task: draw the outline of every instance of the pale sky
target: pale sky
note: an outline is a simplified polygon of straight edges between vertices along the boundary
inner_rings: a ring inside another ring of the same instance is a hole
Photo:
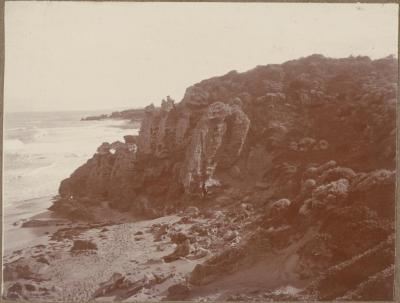
[[[351,55],[366,55],[376,59],[397,53],[397,30],[398,6],[393,4],[312,4],[224,3],[182,3],[38,2],[24,2],[14,1],[5,3],[5,111],[21,111],[82,110],[142,107],[153,102],[158,105],[163,97],[169,95],[179,102],[182,98],[185,88],[203,79],[224,74],[232,70],[245,71],[259,65],[278,63],[317,53],[330,57],[347,57]]]

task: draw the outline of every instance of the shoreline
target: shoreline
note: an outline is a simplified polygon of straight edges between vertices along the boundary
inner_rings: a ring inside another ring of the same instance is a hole
[[[64,219],[47,210],[42,210],[41,212],[37,212],[16,220],[12,220],[12,223],[8,222],[8,229],[4,229],[3,234],[3,242],[8,244],[3,246],[3,257],[15,250],[22,249],[30,245],[47,244],[49,235],[56,231],[68,222]]]
[[[10,228],[14,228],[33,218],[34,217],[38,216],[38,220],[45,213],[49,211],[48,208],[52,205],[56,198],[56,195],[47,195],[45,196],[17,201],[15,201],[4,206],[3,207],[3,223],[5,230],[10,230]]]
[[[161,301],[166,300],[205,300],[226,299],[233,291],[223,286],[220,290],[218,284],[211,283],[209,287],[198,287],[197,290],[187,288],[187,284],[197,267],[218,256],[226,248],[235,250],[251,233],[248,224],[254,219],[244,211],[235,214],[222,207],[205,207],[200,208],[189,206],[175,214],[162,216],[155,219],[142,219],[134,218],[122,220],[102,221],[90,222],[65,220],[46,212],[33,217],[24,223],[26,227],[18,227],[19,231],[30,230],[36,232],[37,237],[22,248],[7,251],[3,256],[4,274],[4,299],[20,299],[32,301],[66,301],[71,302],[97,300]],[[233,218],[240,219],[240,224],[231,225]],[[221,268],[221,278],[225,276],[225,268]],[[217,292],[212,285],[218,287]]]
[[[188,231],[194,224],[181,223],[183,216],[176,215],[166,216],[155,219],[121,223],[89,223],[58,219],[49,211],[34,216],[24,223],[31,227],[17,227],[21,231],[29,231],[35,234],[35,238],[31,239],[22,247],[8,245],[8,250],[3,253],[4,277],[4,288],[9,290],[2,295],[8,299],[44,300],[53,301],[65,300],[70,301],[86,301],[101,297],[103,301],[108,297],[121,298],[133,300],[162,300],[168,296],[168,288],[184,281],[186,275],[194,269],[195,265],[207,259],[210,255],[206,254],[197,256],[192,252],[190,258],[178,258],[171,262],[164,262],[162,258],[173,253],[177,245],[173,243],[167,234],[160,230],[160,227],[167,226],[174,232]],[[115,275],[122,275],[129,285],[128,289],[99,295],[99,290],[104,283],[110,283]],[[80,241],[93,244],[95,248],[91,249],[84,248],[75,250],[76,244]],[[135,288],[136,283],[144,285]],[[19,292],[13,291],[20,288]]]

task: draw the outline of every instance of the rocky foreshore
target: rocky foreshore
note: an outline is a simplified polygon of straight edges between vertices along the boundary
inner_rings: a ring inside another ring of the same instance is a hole
[[[61,183],[58,197],[50,210],[70,221],[48,236],[48,245],[23,249],[5,257],[5,297],[49,301],[77,301],[110,298],[117,300],[232,300],[389,300],[393,299],[395,205],[397,61],[391,57],[375,60],[364,57],[334,59],[314,55],[279,65],[259,66],[245,73],[230,72],[226,75],[205,80],[188,88],[182,101],[178,103],[169,98],[158,108],[153,105],[146,107],[138,136],[126,136],[123,142],[103,143],[91,159]]]

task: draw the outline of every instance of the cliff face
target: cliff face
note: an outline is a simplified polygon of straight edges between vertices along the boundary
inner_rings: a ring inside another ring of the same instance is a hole
[[[90,208],[99,206],[99,202],[106,200],[114,201],[116,203],[131,198],[130,181],[134,174],[134,163],[136,156],[136,136],[124,136],[125,142],[116,141],[111,144],[105,142],[97,148],[96,154],[83,165],[76,170],[70,177],[62,181],[59,188],[60,199],[53,204],[49,209],[68,216],[74,219],[92,219]],[[127,210],[122,203],[121,204],[120,210]]]
[[[373,61],[366,57],[339,59],[328,59],[316,54],[306,58],[287,62],[281,65],[260,66],[245,73],[231,72],[223,76],[205,80],[188,88],[182,101],[176,105],[172,99],[164,100],[160,108],[156,108],[152,105],[146,108],[137,143],[137,152],[122,157],[117,154],[98,153],[68,179],[63,182],[60,191],[61,198],[96,198],[100,196],[134,210],[144,201],[155,205],[150,208],[161,212],[183,194],[198,194],[202,197],[218,187],[237,186],[247,188],[280,182],[292,197],[294,188],[301,186],[294,179],[292,184],[283,184],[283,180],[302,173],[307,166],[332,160],[356,170],[369,171],[380,168],[395,169],[395,137],[396,59],[387,58]],[[130,173],[123,172],[129,166]],[[119,173],[117,166],[124,167]],[[158,203],[161,196],[163,205]]]
[[[367,57],[332,59],[317,55],[308,57],[278,65],[259,66],[245,73],[230,72],[226,75],[205,80],[188,88],[182,101],[176,105],[169,97],[158,109],[151,105],[146,108],[138,138],[131,138],[125,143],[102,144],[95,156],[60,184],[60,198],[51,208],[73,217],[105,201],[112,207],[137,214],[155,216],[174,212],[189,205],[223,209],[231,207],[239,209],[245,204],[253,210],[248,222],[246,240],[195,268],[189,283],[195,287],[210,283],[224,272],[224,268],[231,266],[230,274],[268,257],[273,259],[274,252],[286,254],[290,249],[290,260],[277,260],[291,269],[291,274],[305,281],[321,274],[301,295],[322,299],[363,297],[367,292],[368,277],[376,275],[376,282],[387,285],[394,282],[386,279],[393,273],[394,251],[392,235],[394,231],[395,150],[397,81],[397,61],[392,57],[372,61]],[[332,280],[337,284],[335,289],[325,288]],[[357,274],[364,263],[366,274]],[[280,299],[270,292],[265,298]],[[384,257],[379,261],[376,251],[384,253]],[[343,276],[350,277],[345,284],[340,284]]]

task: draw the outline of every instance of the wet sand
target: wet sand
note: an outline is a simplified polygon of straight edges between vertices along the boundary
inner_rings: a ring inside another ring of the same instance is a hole
[[[51,204],[51,197],[43,197],[19,202],[17,205],[9,205],[4,207],[3,214],[3,254],[6,255],[14,250],[21,249],[36,244],[43,244],[47,243],[50,234],[54,232],[60,227],[55,224],[45,224],[41,227],[38,223],[36,227],[21,227],[27,222],[33,220],[40,220],[44,222],[56,221],[68,223],[67,221],[55,216],[53,212],[42,210],[47,208],[47,206]]]

